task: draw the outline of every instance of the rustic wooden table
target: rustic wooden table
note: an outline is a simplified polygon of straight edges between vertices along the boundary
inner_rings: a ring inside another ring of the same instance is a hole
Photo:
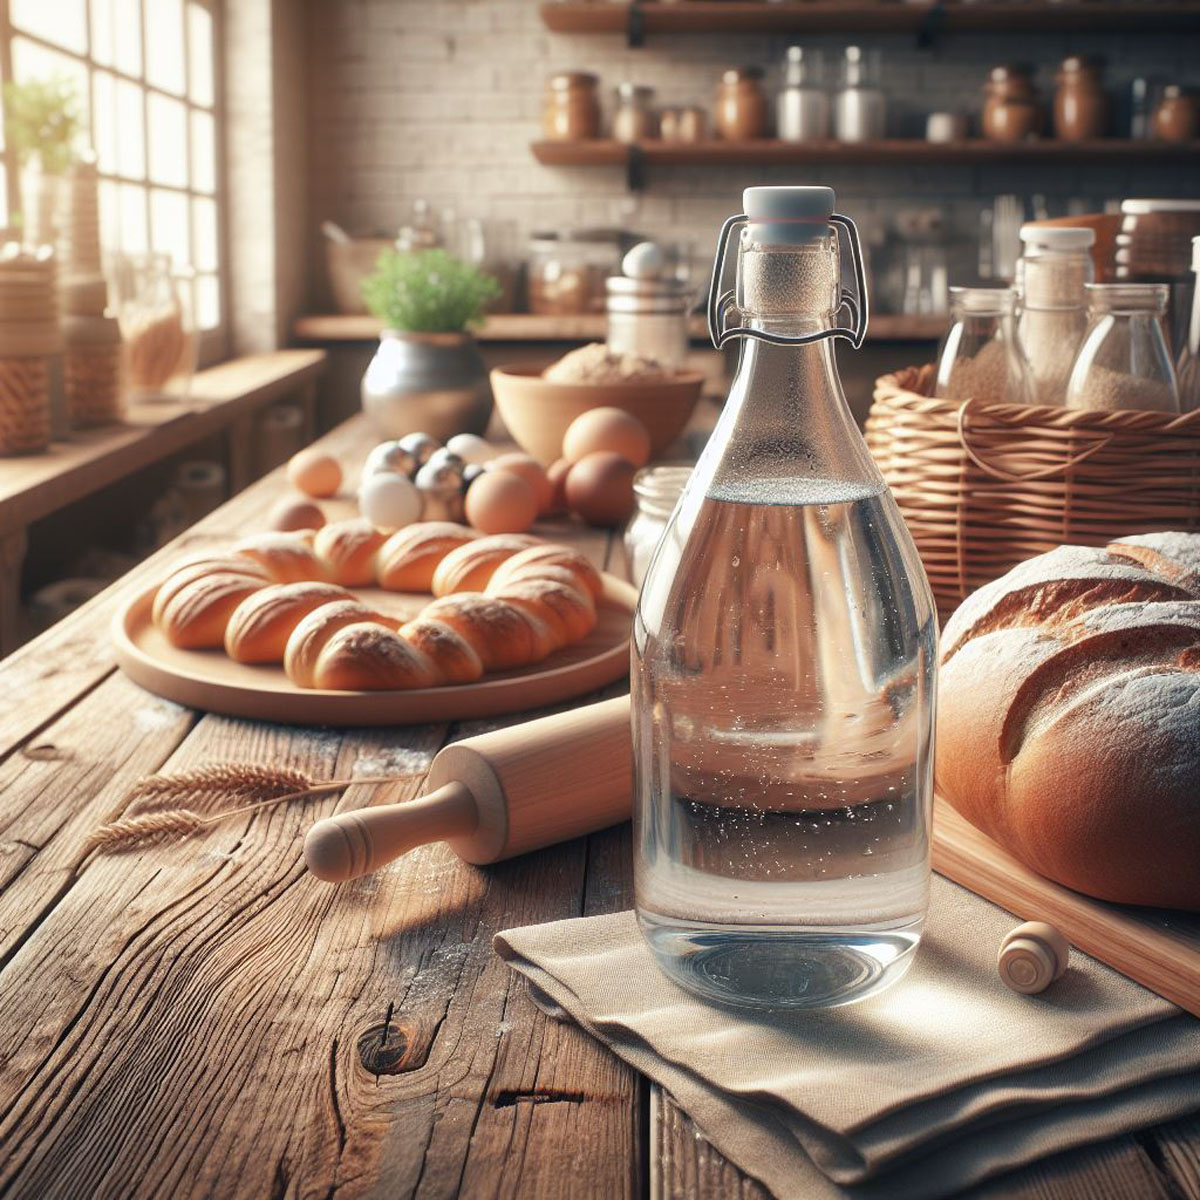
[[[285,484],[277,473],[250,488],[92,603],[0,665],[0,1195],[25,1197],[250,1196],[764,1197],[763,1191],[709,1148],[675,1105],[579,1030],[544,1017],[490,947],[500,928],[630,906],[630,835],[626,826],[484,870],[463,865],[443,846],[424,847],[377,876],[335,889],[305,875],[299,847],[310,822],[336,808],[418,794],[419,780],[370,793],[364,788],[218,825],[204,837],[121,857],[85,858],[80,849],[91,828],[120,814],[128,787],[145,774],[231,759],[290,764],[319,777],[422,771],[445,741],[479,731],[479,724],[337,731],[276,727],[193,712],[143,692],[115,670],[106,627],[119,601],[163,573],[165,562],[255,528]],[[972,1196],[1061,1200],[1200,1197],[1200,1121],[1190,1120],[1057,1157],[993,1182]],[[353,421],[327,439],[346,458],[365,453],[369,434]],[[601,563],[615,556],[610,538],[576,529],[571,536]]]

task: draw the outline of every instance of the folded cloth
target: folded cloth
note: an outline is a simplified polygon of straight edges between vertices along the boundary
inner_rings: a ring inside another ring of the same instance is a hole
[[[932,1200],[1046,1154],[1200,1109],[1200,1022],[1097,961],[1074,951],[1068,973],[1039,996],[1010,992],[995,970],[998,946],[1016,918],[974,894],[935,875],[927,929],[912,969],[895,987],[852,1007],[763,1013],[708,1004],[684,991],[659,971],[630,911],[505,931],[494,939],[497,951],[533,984],[535,998],[556,1016],[568,1016],[670,1092],[718,1150],[781,1197]]]

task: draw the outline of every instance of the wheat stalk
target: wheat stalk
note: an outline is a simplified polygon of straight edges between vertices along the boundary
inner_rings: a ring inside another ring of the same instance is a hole
[[[252,764],[226,763],[175,774],[162,774],[148,777],[135,785],[127,799],[131,802],[127,816],[94,829],[84,843],[83,854],[96,850],[104,852],[137,848],[173,837],[188,837],[210,824],[277,804],[328,794],[353,785],[376,785],[414,779],[414,773],[313,782],[305,773],[287,768],[270,768]],[[202,815],[201,811],[240,800],[252,802]],[[182,806],[185,798],[191,806]]]

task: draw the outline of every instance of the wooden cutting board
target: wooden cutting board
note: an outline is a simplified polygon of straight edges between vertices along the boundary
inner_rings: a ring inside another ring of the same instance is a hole
[[[1092,899],[1038,876],[971,825],[941,798],[936,798],[932,861],[936,871],[1027,920],[1043,920],[1058,927],[1071,944],[1195,1015],[1200,1016],[1200,914],[1116,905]]]

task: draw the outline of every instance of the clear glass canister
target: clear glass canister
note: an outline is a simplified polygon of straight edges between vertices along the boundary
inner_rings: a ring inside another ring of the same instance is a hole
[[[1178,384],[1162,330],[1169,292],[1164,284],[1088,284],[1089,324],[1067,382],[1066,406],[1107,411],[1132,409],[1179,412]]]
[[[603,312],[605,307],[605,281],[618,266],[621,258],[621,243],[619,235],[602,230],[534,233],[531,237],[527,274],[529,311],[544,315],[572,315]]]
[[[191,309],[191,281],[184,272],[174,272],[170,256],[150,254],[122,256],[116,264],[115,279],[120,329],[125,351],[125,378],[132,398],[138,400],[177,399],[186,394],[196,367],[197,337]]]
[[[657,133],[657,120],[651,107],[654,91],[651,87],[625,82],[616,87],[617,107],[613,116],[612,133],[614,139],[623,143],[630,144],[654,138]]]
[[[923,928],[929,885],[936,621],[931,594],[910,536],[854,422],[838,379],[830,337],[861,344],[867,322],[862,257],[852,222],[834,211],[831,188],[751,188],[721,235],[708,312],[715,345],[743,338],[738,369],[723,413],[660,539],[643,584],[634,620],[632,678],[635,888],[638,923],[660,967],[680,985],[711,1000],[757,1008],[832,1006],[862,999],[900,978],[911,963]],[[722,292],[724,251],[739,246],[736,289]],[[839,247],[852,259],[856,286],[842,300]],[[852,330],[836,318],[849,310]]]
[[[1096,236],[1091,228],[1029,225],[1022,226],[1020,236],[1024,246],[1023,256],[1017,262],[1017,288],[1021,309],[1018,325],[1019,340],[1029,365],[1036,403],[1060,407],[1065,401],[1066,385],[1074,359],[1087,325],[1086,285],[1095,279],[1091,250]]]
[[[1031,373],[1016,334],[1015,323],[1015,294],[1012,288],[954,287],[950,289],[952,325],[940,349],[934,394],[938,397],[958,401],[973,399],[989,403],[1029,404],[1034,402]]]
[[[624,541],[630,579],[636,585],[641,585],[654,552],[665,531],[676,504],[692,473],[692,465],[666,463],[644,468],[634,477],[634,490],[637,506],[635,514],[626,531]]]

